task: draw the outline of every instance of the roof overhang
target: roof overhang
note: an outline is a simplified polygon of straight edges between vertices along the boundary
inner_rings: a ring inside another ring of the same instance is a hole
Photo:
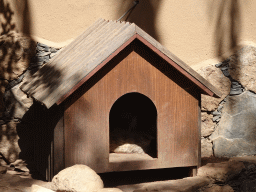
[[[214,86],[196,72],[153,38],[140,28],[134,24],[123,22],[107,21],[100,19],[90,27],[69,45],[61,50],[56,56],[43,67],[33,76],[26,78],[21,88],[26,93],[44,104],[49,108],[55,103],[60,104],[83,84],[91,78],[96,73],[119,53],[136,39],[140,41],[190,80],[202,91],[201,93],[216,97],[221,97],[221,92],[217,90]],[[44,78],[51,76],[47,73],[55,73],[50,70],[55,68],[59,70],[63,70],[64,77],[61,83],[61,87],[56,87],[56,89],[51,89],[51,81],[47,82]],[[80,72],[79,77],[74,82],[70,83],[66,86],[64,81],[68,81],[73,78],[71,74],[66,75],[68,70]],[[91,55],[87,52],[93,51],[95,58],[100,50],[103,49],[102,53],[100,54],[100,58],[93,60]],[[85,56],[81,52],[81,50],[87,49],[86,54],[90,56]],[[102,44],[99,43],[97,38],[101,38]],[[80,65],[84,62],[85,66]],[[83,62],[80,61],[82,56]],[[39,84],[43,82],[43,86]],[[80,69],[84,70],[81,73]]]

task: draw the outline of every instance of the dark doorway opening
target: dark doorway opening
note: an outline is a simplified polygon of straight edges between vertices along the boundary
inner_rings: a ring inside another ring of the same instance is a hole
[[[146,154],[153,158],[157,158],[157,111],[155,106],[153,102],[148,97],[144,95],[139,93],[134,92],[132,93],[128,93],[120,97],[113,105],[110,111],[109,121],[110,145],[110,153],[142,154]]]

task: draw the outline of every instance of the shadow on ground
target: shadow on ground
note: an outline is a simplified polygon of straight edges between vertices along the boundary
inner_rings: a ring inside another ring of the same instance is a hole
[[[99,174],[104,183],[104,187],[114,187],[122,185],[130,185],[149,182],[162,181],[168,180],[181,179],[188,176],[190,169],[191,168],[185,167],[183,168],[171,168],[163,169],[149,170],[129,171],[120,172],[102,173]]]

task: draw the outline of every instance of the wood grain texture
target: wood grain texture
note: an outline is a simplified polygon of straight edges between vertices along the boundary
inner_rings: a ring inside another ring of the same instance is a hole
[[[172,167],[198,166],[198,109],[200,94],[198,87],[176,69],[140,42],[136,40],[122,51],[83,85],[70,97],[65,101],[65,114],[64,118],[65,130],[65,167],[81,163],[89,166],[98,172],[159,168]],[[151,161],[146,161],[114,163],[109,163],[109,113],[113,105],[117,99],[126,94],[133,92],[137,92],[143,94],[153,102],[157,109],[157,142],[158,158]]]
[[[124,22],[108,21],[100,19],[70,44],[62,50],[50,61],[37,72],[34,74],[25,78],[21,89],[29,95],[33,97],[37,100],[45,104],[49,108],[55,103],[60,103],[64,101],[63,99],[72,94],[81,84],[87,80],[91,72],[95,73],[95,69],[100,70],[102,63],[107,64],[104,61],[121,51],[127,44],[136,35],[141,41],[145,40],[151,48],[160,54],[171,65],[188,77],[202,89],[202,92],[213,96],[220,97],[221,93],[213,86],[182,61],[174,55],[158,42],[134,24]]]
[[[52,154],[53,165],[51,179],[63,169],[65,168],[64,153],[65,152],[64,147],[65,140],[64,139],[64,106],[62,105],[60,105],[59,110],[59,120],[54,129],[54,133],[53,150],[53,156]]]

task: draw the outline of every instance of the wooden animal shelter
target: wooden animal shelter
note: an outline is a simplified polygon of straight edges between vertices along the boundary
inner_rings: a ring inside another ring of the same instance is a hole
[[[218,97],[222,94],[218,90],[144,31],[134,24],[124,22],[108,21],[99,19],[75,40],[63,49],[51,60],[32,76],[26,77],[21,89],[29,95],[46,106],[52,119],[50,124],[48,120],[43,121],[42,131],[39,135],[42,141],[50,140],[48,147],[40,145],[39,138],[36,148],[37,154],[36,158],[40,159],[41,165],[44,157],[46,165],[42,171],[50,178],[64,168],[77,164],[83,164],[87,165],[99,173],[107,172],[180,167],[187,167],[196,168],[200,166],[201,137],[200,132],[201,113],[200,108],[201,94]],[[128,138],[133,144],[148,143],[146,153],[117,153],[110,150],[112,144],[119,145],[114,142],[122,137]],[[50,127],[53,131],[46,134],[46,128]]]

